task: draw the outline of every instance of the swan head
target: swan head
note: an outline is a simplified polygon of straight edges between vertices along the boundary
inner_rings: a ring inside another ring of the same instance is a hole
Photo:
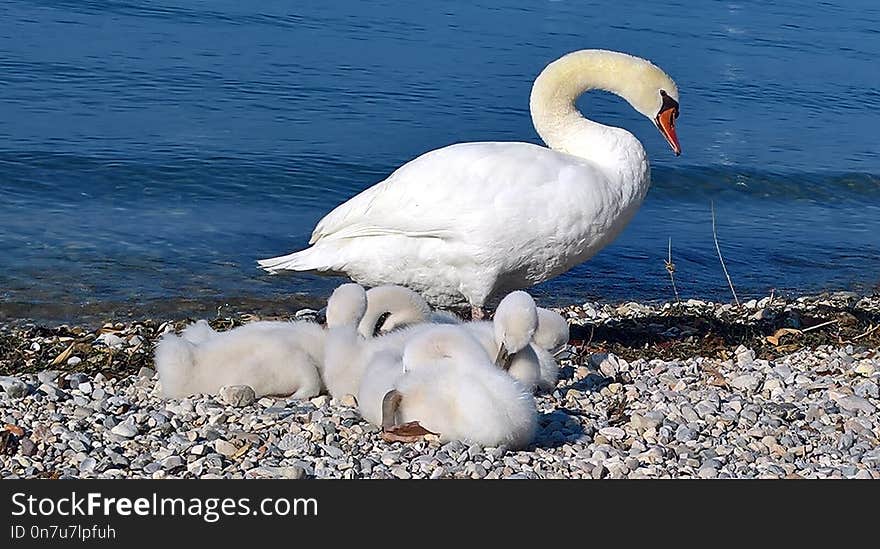
[[[675,129],[675,122],[679,113],[679,94],[677,85],[664,71],[647,60],[624,53],[606,50],[588,49],[570,53],[549,64],[535,81],[531,98],[531,110],[538,132],[550,146],[556,140],[555,133],[559,131],[558,123],[565,115],[576,113],[575,101],[583,93],[591,89],[599,89],[613,93],[623,98],[638,112],[653,122],[677,156],[682,152]]]
[[[661,98],[661,105],[656,115],[652,120],[658,129],[672,149],[676,156],[681,155],[681,149],[675,129],[675,121],[678,117],[679,113],[679,109],[678,100],[674,98],[662,88],[659,93]]]
[[[496,341],[499,345],[499,355],[503,354],[510,355],[517,353],[528,345],[532,339],[538,327],[538,317],[537,308],[533,299],[529,294],[523,291],[514,291],[506,296],[498,305],[493,320],[493,328]]]
[[[326,319],[328,328],[349,325],[356,325],[363,317],[367,308],[367,300],[366,293],[363,287],[357,284],[351,283],[340,285],[334,291],[328,301],[326,309]]]
[[[367,300],[367,308],[358,328],[360,335],[366,338],[389,332],[396,328],[412,324],[417,324],[427,320],[431,312],[430,306],[417,292],[401,286],[393,285],[386,285],[372,288],[366,292]]]
[[[664,71],[646,60],[624,54],[618,55],[626,55],[627,62],[632,63],[631,70],[635,72],[633,80],[627,79],[620,84],[621,88],[619,94],[630,103],[633,108],[651,121],[664,137],[676,156],[681,155],[681,149],[675,129],[675,122],[679,115],[679,95],[677,85]]]

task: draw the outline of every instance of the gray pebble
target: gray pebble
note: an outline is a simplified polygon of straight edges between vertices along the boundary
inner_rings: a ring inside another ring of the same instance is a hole
[[[9,376],[0,376],[0,385],[9,397],[17,399],[26,396],[28,392],[28,385],[16,378]]]
[[[216,452],[225,456],[232,456],[237,451],[237,447],[233,444],[225,440],[221,439],[216,439],[214,442],[214,448]]]
[[[865,398],[853,395],[849,395],[836,399],[837,404],[843,409],[852,412],[860,411],[868,414],[872,414],[876,408]]]
[[[693,440],[696,436],[696,432],[692,429],[688,428],[688,426],[682,423],[676,430],[675,435],[675,439],[681,442],[687,442]]]
[[[344,452],[340,449],[334,446],[329,445],[325,444],[318,445],[331,457],[335,459],[338,459],[344,456]]]
[[[81,461],[78,468],[80,472],[92,472],[95,468],[97,464],[96,460],[92,457],[88,457]]]
[[[255,392],[250,386],[244,385],[234,385],[232,386],[225,386],[220,389],[219,394],[221,401],[230,406],[239,407],[249,406],[255,402],[256,398]]]
[[[405,466],[399,465],[392,468],[391,471],[394,476],[400,479],[409,479],[413,476],[407,471]]]
[[[179,456],[175,455],[171,455],[162,460],[161,463],[162,467],[167,470],[172,470],[182,466],[185,464],[184,460]]]
[[[251,469],[246,472],[247,478],[266,478],[270,479],[274,478],[285,479],[301,479],[306,476],[306,472],[304,468],[300,466],[279,467],[269,466],[263,466]]]
[[[760,383],[760,381],[757,376],[750,374],[744,374],[746,375],[741,375],[734,378],[730,381],[730,385],[738,389],[749,391],[755,391]]]
[[[41,384],[44,383],[55,383],[61,372],[58,370],[44,370],[37,373],[37,378]]]
[[[21,439],[19,443],[20,451],[22,455],[28,457],[33,456],[36,452],[36,444],[29,438],[26,437]]]
[[[162,469],[162,465],[159,463],[154,461],[149,463],[143,467],[144,472],[150,475]]]
[[[624,438],[626,434],[624,430],[618,427],[606,427],[599,430],[599,433],[608,438],[612,440],[620,440]]]
[[[138,429],[134,422],[132,418],[129,419],[113,427],[111,430],[112,433],[125,438],[131,438],[138,434]]]
[[[62,390],[56,385],[53,383],[44,383],[39,386],[37,390],[47,395],[50,399],[57,400],[63,400],[69,397],[68,393]]]

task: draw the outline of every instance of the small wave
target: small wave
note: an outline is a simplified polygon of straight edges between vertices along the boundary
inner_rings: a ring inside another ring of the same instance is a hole
[[[653,188],[651,192],[658,196],[671,199],[694,200],[725,198],[773,200],[807,200],[831,202],[854,200],[880,200],[880,176],[867,173],[790,172],[786,173],[744,169],[737,167],[700,167],[670,168],[665,167],[652,169]]]
[[[0,150],[0,165],[5,177],[0,184],[0,192],[39,194],[52,192],[55,185],[71,190],[67,180],[77,180],[77,190],[91,194],[136,187],[140,183],[148,183],[155,191],[173,190],[178,193],[209,198],[255,197],[278,198],[277,193],[295,193],[301,199],[323,198],[328,204],[343,199],[383,179],[393,171],[394,166],[353,159],[344,161],[312,155],[282,157],[253,155],[231,156],[202,156],[177,150],[159,152],[139,158],[107,154],[82,155],[59,152]],[[652,195],[669,199],[696,200],[719,198],[837,201],[859,199],[880,199],[880,175],[867,173],[791,172],[764,171],[733,166],[689,166],[681,168],[662,166],[652,168]]]

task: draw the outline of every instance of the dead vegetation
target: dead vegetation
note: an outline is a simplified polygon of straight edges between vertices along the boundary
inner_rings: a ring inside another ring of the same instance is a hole
[[[859,345],[865,347],[880,348],[880,311],[876,310],[880,299],[875,297],[858,300],[824,300],[820,298],[799,303],[777,299],[772,306],[757,310],[744,307],[732,307],[718,315],[718,307],[690,307],[682,305],[668,305],[661,310],[628,318],[611,318],[602,322],[589,322],[572,326],[571,335],[574,353],[582,355],[598,352],[610,352],[628,360],[640,358],[671,360],[700,356],[728,360],[739,345],[753,349],[758,358],[773,359],[803,348],[814,348],[820,345]]]

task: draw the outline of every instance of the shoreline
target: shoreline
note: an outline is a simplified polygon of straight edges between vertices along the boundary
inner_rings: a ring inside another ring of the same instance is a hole
[[[218,311],[236,314],[246,312],[281,316],[287,313],[305,308],[317,309],[324,305],[325,299],[313,294],[289,294],[275,297],[233,296],[225,298],[158,298],[132,302],[105,301],[72,305],[57,303],[0,302],[0,325],[13,325],[36,324],[48,327],[72,324],[85,328],[99,328],[108,322],[127,322],[157,318],[176,321],[191,318],[201,318],[207,315],[218,316]]]
[[[50,327],[66,324],[96,329],[107,322],[125,322],[148,319],[179,320],[205,318],[248,313],[257,315],[288,316],[303,308],[321,309],[335,287],[350,280],[345,277],[319,277],[328,287],[320,289],[288,291],[278,288],[269,293],[253,292],[234,292],[226,294],[216,290],[207,295],[188,296],[178,295],[146,297],[133,295],[128,299],[85,299],[69,303],[63,296],[45,296],[28,300],[15,299],[15,293],[0,300],[0,325],[8,324],[19,325],[31,323]],[[626,303],[637,303],[652,307],[660,307],[673,301],[674,293],[671,287],[658,292],[653,290],[643,295],[624,295],[614,287],[606,293],[597,294],[579,286],[575,288],[539,285],[527,290],[541,306],[557,309],[570,308],[585,303],[600,307],[608,305],[616,307]],[[870,298],[880,295],[880,284],[854,283],[847,285],[824,288],[800,289],[785,287],[768,288],[765,292],[747,290],[740,302],[759,301],[772,295],[783,303],[805,297],[809,299],[844,295]],[[729,302],[731,293],[726,286],[705,294],[692,294],[681,299],[681,303],[694,302],[721,304]],[[664,272],[660,281],[669,286],[668,273]],[[500,299],[496,298],[486,305],[492,310]],[[737,285],[737,292],[742,295],[743,289]],[[461,311],[469,309],[462,304]]]
[[[534,443],[521,452],[429,440],[411,444],[389,443],[353,409],[324,395],[307,401],[267,397],[240,408],[226,404],[218,397],[201,396],[165,402],[158,397],[152,362],[153,343],[164,329],[181,329],[185,321],[143,320],[105,324],[93,329],[75,326],[47,327],[25,322],[0,322],[0,421],[8,426],[0,434],[0,474],[4,477],[129,477],[438,478],[809,477],[880,478],[880,297],[838,292],[809,296],[752,300],[740,306],[707,302],[586,304],[557,308],[571,324],[571,341],[561,358],[561,377],[553,393],[538,395],[539,429]],[[281,316],[228,311],[211,321],[215,329],[224,329],[259,318],[313,318],[313,308]]]
[[[646,301],[589,302],[552,308],[565,316],[570,323],[572,344],[588,342],[595,350],[609,350],[627,359],[702,356],[716,358],[740,345],[755,347],[761,358],[774,358],[782,352],[796,350],[798,345],[842,344],[848,336],[880,347],[880,330],[869,331],[880,323],[880,294],[835,291],[794,297],[769,296],[743,301],[739,306],[729,303],[689,299],[678,302]],[[33,372],[48,368],[70,371],[99,371],[115,375],[152,365],[152,346],[165,329],[181,330],[187,323],[206,317],[214,329],[221,331],[256,320],[314,320],[316,311],[325,304],[319,297],[294,295],[285,300],[228,300],[210,308],[215,314],[207,317],[193,314],[191,309],[180,309],[181,300],[172,300],[136,316],[132,312],[115,314],[113,307],[96,309],[86,322],[36,321],[27,317],[11,318],[0,316],[0,375]],[[803,330],[797,338],[783,336],[782,345],[769,345],[766,338],[781,329]],[[106,334],[125,339],[121,345],[105,345],[100,338]],[[66,361],[77,354],[86,355],[84,362],[69,366]],[[90,361],[96,355],[113,355],[106,361]],[[72,345],[71,353],[62,362],[57,359]]]

